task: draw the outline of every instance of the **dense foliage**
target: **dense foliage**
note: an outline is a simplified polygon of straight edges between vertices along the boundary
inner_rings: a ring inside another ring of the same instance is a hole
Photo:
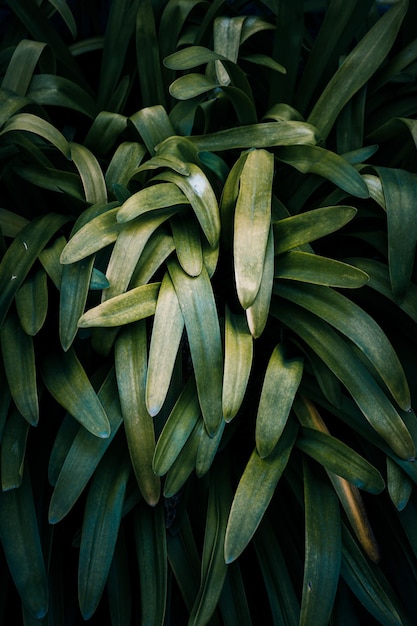
[[[417,232],[417,69],[417,3],[364,0],[264,0],[256,2],[213,0],[79,0],[11,0],[1,6],[0,87],[0,390],[0,533],[2,544],[1,624],[54,625],[74,624],[227,626],[272,625],[354,626],[360,623],[413,626],[417,585],[416,404],[417,282],[415,259]]]

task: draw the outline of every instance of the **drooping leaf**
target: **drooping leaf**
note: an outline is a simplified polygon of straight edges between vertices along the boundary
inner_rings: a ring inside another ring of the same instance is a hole
[[[16,236],[1,260],[0,265],[0,326],[6,315],[10,305],[18,289],[19,289],[38,255],[42,250],[53,235],[67,220],[67,218],[57,214],[49,213],[46,215],[36,218],[24,227]]]
[[[174,260],[168,260],[168,268],[178,299],[184,319],[202,413],[209,434],[214,435],[220,425],[222,418],[223,351],[221,342],[220,327],[212,287],[207,272],[204,268],[197,277],[189,277]],[[206,377],[210,370],[210,378]]]
[[[97,396],[106,413],[110,427],[110,435],[106,438],[101,438],[94,435],[84,428],[80,427],[72,442],[56,482],[49,506],[49,522],[54,524],[61,520],[71,509],[83,491],[118,430],[122,422],[121,410],[114,370],[112,369],[107,376],[99,391]]]
[[[278,278],[315,284],[335,287],[350,288],[357,288],[366,284],[369,279],[368,275],[363,271],[358,271],[354,266],[329,258],[303,251],[296,251],[290,251],[280,255],[276,262],[275,278]]]
[[[284,281],[275,284],[274,293],[279,294],[309,310],[325,320],[340,331],[358,346],[372,363],[391,392],[395,400],[403,410],[408,411],[411,405],[410,393],[404,371],[399,359],[383,330],[369,314],[345,296],[328,287],[316,285],[300,285],[294,282]]]
[[[266,369],[257,412],[255,436],[257,452],[261,458],[265,458],[273,452],[284,430],[303,372],[303,361],[298,358],[290,359],[286,358],[283,346],[278,344],[273,350]]]
[[[67,352],[49,351],[44,357],[41,367],[42,378],[51,395],[92,434],[100,438],[108,438],[111,431],[110,423],[105,411],[74,349],[70,348]]]
[[[185,444],[200,417],[201,413],[196,386],[194,378],[190,378],[183,388],[157,440],[153,460],[153,468],[155,473],[160,476],[166,474],[177,458],[181,450]]]
[[[308,122],[317,127],[324,138],[328,135],[338,114],[354,93],[359,90],[374,73],[384,60],[392,46],[408,7],[408,1],[397,3],[379,19],[376,23],[364,36],[348,56],[333,76],[321,94],[314,106],[308,118]]]
[[[235,313],[227,306],[225,318],[225,342],[224,365],[222,402],[224,419],[229,422],[233,419],[239,410],[245,395],[250,373],[252,368],[253,354],[253,340],[244,316]]]
[[[273,171],[274,163],[272,153],[265,150],[253,150],[249,154],[244,164],[240,178],[240,186],[235,209],[233,249],[234,265],[236,285],[239,300],[243,308],[247,309],[254,301],[259,290],[262,279],[271,221],[271,210]]]
[[[278,158],[286,163],[291,165],[303,173],[309,173],[321,176],[329,180],[351,195],[361,198],[367,198],[369,194],[367,186],[358,171],[343,158],[334,152],[318,146],[306,145],[301,146],[289,146],[278,149]]]
[[[167,599],[167,551],[165,522],[163,505],[161,501],[156,507],[152,508],[141,503],[135,510],[134,519],[134,532],[140,579],[141,615],[142,623],[158,626],[163,626]]]
[[[11,395],[15,404],[20,412],[30,425],[38,424],[39,415],[38,383],[37,379],[33,338],[23,330],[19,321],[15,315],[9,314],[4,321],[0,334],[1,348],[6,376]]]
[[[342,556],[339,505],[334,491],[322,475],[317,475],[308,464],[304,463],[305,540],[305,556],[300,619],[300,625],[309,625],[313,619],[317,624],[328,624],[336,594]]]
[[[128,291],[103,302],[85,312],[81,317],[78,323],[80,328],[96,327],[116,327],[127,324],[152,316],[155,312],[159,289],[160,289],[160,282],[155,282],[132,289]]]
[[[115,359],[116,375],[123,418],[128,447],[133,468],[140,490],[145,500],[149,505],[154,506],[158,502],[160,494],[160,481],[153,471],[152,463],[155,447],[155,433],[153,420],[147,411],[145,399],[146,391],[147,365],[147,344],[146,327],[143,322],[138,322],[123,329],[116,339],[115,344]]]
[[[150,415],[154,416],[158,414],[165,400],[172,377],[175,363],[184,329],[184,320],[175,290],[167,272],[163,278],[157,300],[149,349],[149,359],[146,386],[146,406]]]
[[[24,470],[23,480],[20,487],[6,492],[0,491],[0,536],[10,572],[25,608],[34,618],[41,619],[46,615],[48,608],[48,584],[34,500],[29,469]]]
[[[289,421],[274,451],[264,459],[260,457],[255,449],[250,457],[241,477],[232,503],[225,538],[225,557],[226,563],[231,563],[243,552],[256,530],[273,496],[277,484],[286,466],[297,435],[297,428],[294,422]],[[250,501],[252,506],[247,506]]]
[[[95,612],[102,596],[110,568],[121,520],[127,481],[130,473],[130,465],[124,453],[123,446],[111,448],[98,467],[91,482],[87,496],[81,533],[80,552],[78,570],[78,592],[80,609],[84,619],[89,619]]]
[[[325,323],[315,316],[313,321],[304,310],[288,303],[285,307],[280,307],[273,303],[271,310],[273,315],[279,318],[312,348],[324,361],[347,388],[358,406],[366,418],[375,430],[398,455],[402,459],[413,459],[416,451],[410,434],[399,414],[368,370],[358,358],[350,346]]]

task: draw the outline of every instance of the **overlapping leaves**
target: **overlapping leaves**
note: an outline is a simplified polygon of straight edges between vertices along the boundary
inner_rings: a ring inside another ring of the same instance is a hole
[[[137,562],[142,621],[162,625],[167,612],[175,613],[168,582],[180,590],[186,607],[179,618],[193,624],[252,624],[248,572],[239,565],[242,552],[259,563],[270,607],[263,607],[265,623],[336,624],[351,592],[381,624],[411,623],[407,592],[416,593],[417,569],[408,548],[416,542],[410,516],[414,506],[416,430],[413,410],[416,368],[404,344],[415,341],[415,145],[406,144],[398,157],[389,157],[394,126],[400,118],[414,138],[412,121],[388,101],[385,87],[394,78],[406,94],[406,77],[415,75],[414,43],[385,64],[392,45],[402,46],[408,3],[402,0],[378,19],[370,3],[330,3],[320,34],[303,48],[309,59],[299,76],[288,52],[301,48],[302,3],[261,2],[270,12],[266,17],[238,15],[243,3],[164,2],[157,13],[150,1],[112,3],[104,36],[65,45],[42,8],[21,0],[11,9],[29,35],[3,57],[10,59],[0,89],[0,154],[7,207],[1,209],[0,315],[1,321],[0,407],[1,463],[0,534],[14,583],[21,596],[26,620],[42,618],[47,610],[47,564],[55,562],[55,539],[43,550],[42,516],[35,513],[40,476],[32,443],[33,426],[50,429],[48,518],[51,524],[66,523],[80,507],[79,608],[85,620],[96,612],[107,584],[112,624],[130,622],[132,558]],[[393,583],[389,570],[376,564],[380,553],[361,495],[362,489],[396,511],[394,535],[407,585]],[[97,94],[78,66],[78,56],[101,53]],[[66,2],[50,2],[47,10],[57,11],[71,37],[77,39],[76,24]],[[365,139],[368,126],[381,144],[381,151]],[[136,554],[126,550],[125,533],[131,532]],[[58,110],[66,109],[71,121],[62,126]],[[358,617],[356,603],[349,603],[352,624]],[[51,426],[47,402],[60,419]],[[132,114],[131,103],[139,92],[140,105]],[[372,293],[378,294],[384,306],[376,307]],[[116,599],[126,594],[125,606]]]

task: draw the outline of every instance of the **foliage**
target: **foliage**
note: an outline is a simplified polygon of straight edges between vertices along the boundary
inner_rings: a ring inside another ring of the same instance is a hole
[[[416,4],[398,0],[388,7],[370,0],[284,1],[123,0],[110,3],[16,0],[3,6],[0,103],[1,229],[0,295],[1,348],[0,377],[0,534],[3,547],[2,624],[10,609],[23,624],[133,623],[243,626],[262,623],[334,626],[367,623],[412,625],[417,588],[416,541],[416,404],[417,280],[415,268],[417,179]]]

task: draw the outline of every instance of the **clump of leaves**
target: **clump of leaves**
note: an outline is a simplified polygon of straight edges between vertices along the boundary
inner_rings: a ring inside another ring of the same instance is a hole
[[[23,624],[78,623],[78,618],[115,625],[185,623],[192,625],[293,624],[412,624],[417,580],[415,531],[416,367],[413,356],[416,339],[416,116],[415,84],[417,49],[412,26],[417,16],[414,4],[399,0],[388,7],[378,2],[224,2],[125,0],[101,8],[67,3],[18,1],[6,5],[7,25],[1,50],[0,151],[2,189],[0,287],[1,354],[0,369],[0,534],[12,588],[21,599]],[[15,600],[3,585],[3,610]]]

